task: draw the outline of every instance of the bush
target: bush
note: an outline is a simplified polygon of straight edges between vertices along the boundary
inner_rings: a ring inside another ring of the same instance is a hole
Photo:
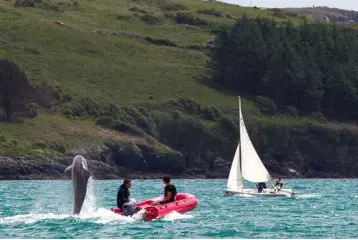
[[[156,135],[157,133],[156,126],[153,120],[150,115],[145,109],[141,108],[139,108],[140,110],[132,106],[127,106],[121,109],[121,113],[119,119],[123,121],[131,124],[137,126],[145,131],[150,134]]]
[[[139,13],[145,14],[149,13],[145,10],[141,9],[137,7],[133,7],[129,9],[129,11],[138,12]]]
[[[48,143],[48,148],[49,148],[58,152],[65,154],[67,152],[67,148],[64,144],[58,143]]]
[[[177,47],[177,44],[169,40],[161,39],[156,39],[149,37],[145,37],[145,40],[156,45],[168,46],[172,46]]]
[[[140,17],[140,20],[148,24],[160,24],[161,22],[161,20],[157,17],[152,15],[146,14],[145,15]]]
[[[96,119],[96,125],[100,125],[105,127],[109,127],[114,123],[114,119],[112,117],[108,116],[102,116],[104,117],[100,117]]]
[[[237,131],[237,127],[234,122],[233,122],[231,118],[225,116],[221,116],[223,117],[220,117],[219,121],[218,121],[222,129],[227,132],[232,133],[236,133]]]
[[[169,19],[175,18],[175,15],[172,13],[164,13],[164,17],[167,18],[171,18]]]
[[[296,117],[298,116],[298,112],[296,108],[292,106],[286,106],[285,108],[285,112],[286,112],[292,116]]]
[[[218,17],[222,17],[223,15],[224,14],[220,11],[212,8],[213,9],[202,9],[198,10],[198,13],[201,14],[209,15]]]
[[[179,24],[185,24],[199,26],[205,26],[209,25],[209,22],[205,20],[198,18],[189,13],[180,12],[176,14],[175,21]]]
[[[69,115],[78,117],[85,116],[91,116],[98,117],[102,115],[102,107],[95,101],[89,98],[84,98],[77,101],[73,101],[71,102],[66,105],[65,114],[69,114]]]
[[[272,114],[273,114],[277,113],[278,109],[276,103],[274,101],[267,97],[261,96],[257,96],[256,100],[258,105],[260,109],[263,113]]]
[[[172,112],[172,116],[174,120],[176,120],[183,117],[183,114],[178,110],[176,110]]]
[[[189,113],[194,114],[195,114],[199,113],[201,109],[201,105],[190,99],[184,98],[180,98],[176,103],[177,105],[181,107],[186,111]]]
[[[38,114],[38,105],[35,103],[29,103],[31,104],[27,104],[26,107],[26,117],[33,118],[35,118]]]
[[[127,20],[127,21],[131,19],[131,16],[121,15],[119,15],[115,18],[118,20]]]
[[[117,105],[112,103],[109,104],[104,107],[104,115],[109,116],[116,117],[118,115],[119,111],[119,109]]]
[[[201,112],[202,117],[206,120],[212,121],[216,121],[220,116],[221,114],[219,110],[217,108],[213,107],[205,107]]]
[[[120,121],[114,121],[110,126],[111,129],[121,132],[129,134],[138,136],[142,136],[145,135],[144,131],[141,129],[137,127],[130,124],[125,123]]]
[[[184,11],[189,10],[188,7],[184,6],[186,5],[180,4],[165,4],[167,5],[163,5],[162,8],[163,10],[168,11]]]
[[[5,113],[8,119],[11,120],[15,113],[21,112],[26,109],[26,105],[29,100],[28,95],[33,91],[25,74],[16,64],[6,59],[0,61],[0,107]]]
[[[225,18],[231,19],[235,18],[229,13],[228,12],[225,16],[227,17]]]
[[[326,118],[322,113],[318,112],[314,112],[313,114],[312,112],[312,117],[318,121],[323,122],[327,122],[327,119]]]
[[[15,7],[35,7],[39,6],[37,5],[42,3],[42,0],[16,0],[15,5]]]

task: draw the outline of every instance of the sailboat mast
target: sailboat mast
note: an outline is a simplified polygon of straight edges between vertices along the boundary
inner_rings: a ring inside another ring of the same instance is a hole
[[[239,164],[241,174],[241,178],[243,178],[242,175],[242,157],[241,148],[242,150],[241,141],[241,131],[240,133],[241,126],[240,128],[241,124],[241,100],[240,96],[238,96],[239,106],[239,144],[240,142],[239,147],[239,161],[238,166]],[[242,184],[243,186],[241,187],[244,187],[244,183],[242,180]]]

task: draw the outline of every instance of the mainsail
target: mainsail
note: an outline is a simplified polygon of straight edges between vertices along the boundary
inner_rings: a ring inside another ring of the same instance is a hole
[[[241,169],[243,178],[251,182],[256,182],[254,183],[262,182],[266,182],[272,180],[272,178],[262,162],[255,149],[250,139],[246,129],[242,114],[241,107],[241,101],[239,97],[239,103],[240,125],[240,132],[241,154]]]

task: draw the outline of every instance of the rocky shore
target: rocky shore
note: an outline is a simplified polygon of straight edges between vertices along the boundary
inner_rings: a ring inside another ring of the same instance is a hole
[[[56,180],[69,179],[68,175],[64,174],[65,169],[72,160],[72,157],[62,157],[47,159],[16,158],[0,157],[0,180]],[[123,167],[110,165],[100,160],[88,159],[89,166],[94,178],[99,180],[110,179],[120,179],[124,178],[141,179],[154,179],[161,178],[165,172],[145,172]],[[172,178],[226,178],[227,174],[204,173],[206,171],[199,169],[192,169],[178,175],[174,174]]]

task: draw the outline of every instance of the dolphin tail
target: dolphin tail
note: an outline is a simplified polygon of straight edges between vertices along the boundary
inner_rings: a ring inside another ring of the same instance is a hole
[[[64,171],[64,173],[66,173],[72,169],[72,165],[68,166]]]

